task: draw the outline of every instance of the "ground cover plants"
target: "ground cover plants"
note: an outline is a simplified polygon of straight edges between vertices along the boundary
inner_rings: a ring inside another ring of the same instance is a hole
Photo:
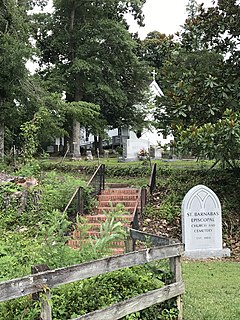
[[[68,231],[71,223],[67,214],[63,214],[62,211],[76,187],[80,185],[86,189],[86,182],[79,177],[54,171],[41,172],[38,164],[34,163],[32,167],[28,165],[19,169],[17,174],[35,176],[38,182],[37,186],[27,189],[10,182],[0,184],[0,212],[1,218],[0,228],[1,232],[0,247],[0,281],[11,279],[23,276],[31,273],[31,266],[42,263],[48,265],[50,269],[78,263],[99,258],[109,254],[108,245],[112,240],[119,241],[124,236],[122,226],[113,220],[117,217],[117,212],[113,212],[109,220],[103,225],[100,239],[94,239],[87,244],[82,246],[81,250],[74,250],[65,244],[69,238]],[[111,275],[102,276],[92,280],[88,280],[53,290],[54,308],[54,319],[67,319],[127,298],[163,286],[164,282],[160,276],[156,276],[152,270],[140,267],[136,270],[123,270]],[[25,297],[0,304],[0,318],[10,320],[19,319],[34,320],[39,314],[39,302],[32,301],[31,297]],[[142,319],[175,319],[177,311],[173,301],[159,306],[155,306],[147,310],[130,315],[125,318],[129,320]],[[79,228],[87,228],[78,218]],[[93,281],[96,290],[92,290]],[[24,206],[21,200],[24,195]],[[123,285],[123,279],[128,279]],[[119,295],[113,294],[119,290]],[[102,298],[99,305],[99,296]],[[20,199],[15,195],[20,194]],[[112,286],[108,286],[111,280]],[[90,295],[91,299],[86,300]]]
[[[85,188],[87,179],[84,170],[78,170],[79,163],[74,162],[67,164],[76,169],[66,173],[55,167],[53,171],[41,171],[42,162],[23,167],[18,171],[18,175],[35,175],[40,184],[35,188],[29,190],[24,210],[13,196],[8,206],[4,207],[4,199],[12,194],[24,191],[21,187],[8,183],[0,185],[1,214],[0,227],[2,236],[0,240],[0,277],[1,281],[29,274],[31,265],[42,263],[46,263],[52,268],[78,263],[100,257],[101,240],[98,249],[88,246],[81,250],[73,250],[65,244],[68,238],[67,232],[70,222],[67,215],[62,215],[62,211],[77,186],[81,185]],[[224,241],[234,252],[233,258],[238,260],[239,254],[239,187],[240,174],[238,170],[224,170],[217,169],[209,170],[211,163],[203,165],[186,162],[182,161],[177,164],[158,161],[157,178],[157,187],[145,210],[141,228],[149,233],[162,234],[181,239],[181,231],[180,216],[182,199],[188,190],[197,184],[204,184],[212,189],[218,196],[222,205],[223,213],[223,221]],[[188,261],[183,263],[184,279],[186,283],[186,292],[184,300],[184,319],[191,320],[205,319],[210,320],[217,314],[217,319],[237,319],[239,315],[237,289],[239,285],[236,280],[238,276],[238,264],[234,262],[192,262]],[[99,300],[101,300],[101,307],[115,302],[120,299],[141,293],[154,287],[163,285],[164,279],[158,276],[154,270],[145,267],[138,269],[137,274],[131,269],[66,286],[53,290],[54,308],[54,319],[65,319],[88,312],[100,307]],[[106,182],[125,182],[131,185],[147,187],[151,168],[140,163],[120,164],[113,162],[109,167],[106,161],[107,171]],[[19,319],[34,320],[39,313],[39,304],[28,298],[23,298],[0,304],[0,318],[12,320]],[[171,305],[155,306],[151,309],[127,316],[125,320],[146,319],[174,319],[177,311],[171,301]],[[115,296],[114,292],[118,292],[125,276],[132,287],[122,287],[124,294]],[[98,163],[89,163],[87,176],[94,171]],[[79,305],[78,309],[70,309],[70,305]],[[96,288],[95,293],[91,290],[93,283]],[[110,226],[106,225],[103,231],[109,230]],[[82,298],[92,296],[87,302]],[[146,274],[150,275],[150,280],[145,279]],[[215,307],[221,304],[221,308]],[[133,174],[129,175],[130,169]],[[106,243],[106,238],[102,243]]]
[[[160,168],[158,171],[157,186],[151,199],[145,210],[145,222],[143,227],[155,233],[161,233],[181,239],[181,204],[186,193],[193,187],[199,184],[205,185],[213,190],[217,195],[220,201],[222,207],[223,229],[223,235],[225,244],[232,249],[234,254],[239,256],[240,242],[240,220],[239,215],[240,205],[239,194],[240,170],[223,170],[219,169],[207,170],[189,170]]]

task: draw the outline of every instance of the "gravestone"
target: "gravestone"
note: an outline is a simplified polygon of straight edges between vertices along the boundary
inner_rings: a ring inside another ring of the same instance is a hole
[[[191,258],[200,258],[221,257],[230,256],[230,250],[222,247],[222,220],[221,205],[219,199],[213,191],[204,185],[199,185],[190,189],[183,199],[182,208],[182,232],[183,242],[185,245],[185,256]]]
[[[155,159],[162,159],[162,153],[161,146],[160,148],[159,146],[155,148]]]
[[[148,140],[140,139],[139,140],[134,132],[130,132],[130,136],[123,145],[123,156],[126,162],[127,161],[135,161],[139,159],[139,154],[140,150],[146,150],[148,151],[150,146]]]
[[[93,160],[92,150],[91,152],[91,150],[87,150],[86,153],[86,160],[91,160],[89,161]]]

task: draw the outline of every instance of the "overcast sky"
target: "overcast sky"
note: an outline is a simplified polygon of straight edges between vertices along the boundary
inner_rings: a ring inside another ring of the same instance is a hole
[[[139,35],[143,40],[146,36],[150,31],[158,31],[162,33],[169,34],[173,34],[179,30],[181,25],[183,25],[186,18],[186,6],[189,0],[147,0],[144,6],[143,10],[145,17],[145,27],[141,28],[134,26],[131,29],[131,31],[138,31]],[[212,0],[197,0],[198,3],[204,3],[205,6],[211,6]]]
[[[173,34],[179,30],[181,25],[183,25],[186,18],[186,6],[189,0],[147,0],[144,6],[143,10],[145,17],[145,28],[140,28],[135,24],[131,22],[129,23],[132,25],[130,31],[134,32],[138,32],[140,36],[143,40],[150,31],[154,31],[156,30],[162,33]],[[210,6],[213,0],[197,0],[198,3],[204,3],[205,6]],[[49,5],[46,10],[50,10],[51,6],[51,0],[49,0]]]

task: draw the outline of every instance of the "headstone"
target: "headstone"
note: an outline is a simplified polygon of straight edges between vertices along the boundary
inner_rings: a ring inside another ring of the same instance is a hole
[[[138,139],[135,133],[134,132],[130,132],[130,138],[128,139],[127,140],[125,144],[123,144],[123,156],[125,159],[125,161],[135,161],[139,160],[139,154],[140,150],[149,150],[150,144],[149,146],[149,141],[141,139]]]
[[[162,157],[162,152],[161,147],[156,147],[155,150],[155,159],[161,159]]]
[[[104,158],[108,158],[109,156],[109,150],[104,150]]]
[[[91,152],[91,150],[87,150],[86,153],[86,159],[89,160],[93,160],[92,150]]]
[[[185,256],[189,258],[199,258],[222,257],[230,256],[230,250],[222,247],[222,221],[221,204],[216,194],[209,188],[203,185],[198,185],[189,190],[183,200],[182,207],[182,232],[183,242],[185,245]]]

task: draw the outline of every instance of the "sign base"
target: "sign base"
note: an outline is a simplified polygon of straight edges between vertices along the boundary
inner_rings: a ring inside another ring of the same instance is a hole
[[[185,251],[183,256],[184,258],[195,259],[200,259],[213,258],[217,258],[230,257],[231,252],[230,249],[226,248],[222,249],[215,250],[217,249],[210,250],[212,249],[206,250],[208,249],[200,250],[200,249],[192,251]]]

